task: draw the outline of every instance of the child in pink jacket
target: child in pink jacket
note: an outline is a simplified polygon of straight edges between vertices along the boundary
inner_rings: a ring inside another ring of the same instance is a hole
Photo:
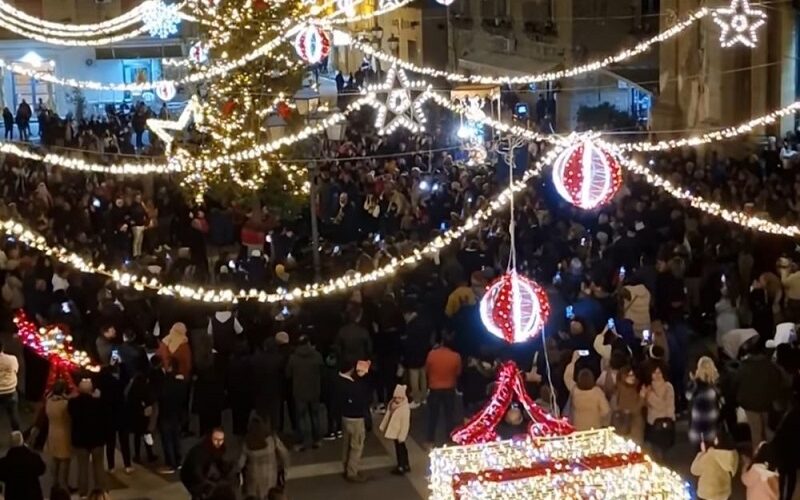
[[[765,442],[761,442],[751,463],[747,463],[747,458],[743,468],[741,477],[742,483],[747,487],[747,500],[779,500],[779,474],[773,470],[774,466],[769,461],[770,446]]]

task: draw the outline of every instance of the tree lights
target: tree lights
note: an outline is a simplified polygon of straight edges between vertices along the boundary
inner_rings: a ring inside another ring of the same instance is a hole
[[[70,371],[80,368],[98,371],[100,367],[94,364],[86,352],[77,350],[72,347],[72,337],[62,327],[55,325],[39,328],[27,318],[24,312],[20,310],[15,315],[14,322],[18,330],[19,337],[22,343],[44,358],[49,360],[52,366]]]

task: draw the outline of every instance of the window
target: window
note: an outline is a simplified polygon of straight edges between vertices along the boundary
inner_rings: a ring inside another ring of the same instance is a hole
[[[523,20],[526,22],[533,22],[544,25],[545,22],[553,20],[553,0],[527,0],[523,5],[522,10]]]
[[[484,19],[503,18],[508,17],[507,0],[481,0],[481,14]]]
[[[43,82],[37,80],[27,75],[14,73],[12,81],[13,101],[13,108],[15,111],[23,99],[35,110],[39,99],[41,99],[44,105],[53,110],[53,88],[51,83]],[[48,66],[44,66],[36,69],[44,72],[53,73],[52,67]]]

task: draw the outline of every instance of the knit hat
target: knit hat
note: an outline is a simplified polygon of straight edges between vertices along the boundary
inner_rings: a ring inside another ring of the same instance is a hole
[[[280,280],[284,281],[288,281],[289,279],[289,273],[285,271],[285,266],[282,264],[278,264],[275,268],[275,274]]]
[[[275,340],[278,345],[287,344],[290,342],[290,338],[288,333],[283,331],[279,332],[275,335]]]

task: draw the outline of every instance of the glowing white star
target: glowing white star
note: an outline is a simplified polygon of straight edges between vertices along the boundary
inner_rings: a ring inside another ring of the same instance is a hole
[[[377,109],[377,115],[375,123],[379,135],[388,135],[401,126],[414,133],[424,131],[427,120],[421,106],[431,97],[430,88],[426,83],[410,81],[403,69],[393,66],[388,70],[384,83],[367,89],[373,99],[371,104]],[[387,93],[386,102],[379,102],[375,97],[375,93]],[[411,90],[422,91],[414,100],[411,96]],[[386,120],[389,112],[396,116],[387,124]],[[400,87],[395,86],[395,81],[399,81]]]
[[[748,0],[732,0],[729,8],[721,8],[714,10],[712,14],[714,22],[721,28],[720,41],[721,45],[726,48],[740,43],[751,48],[755,47],[758,40],[756,30],[766,23],[767,15],[763,10],[751,8]]]
[[[150,130],[164,142],[166,147],[166,154],[169,155],[172,150],[172,143],[174,139],[170,132],[185,130],[191,122],[197,124],[202,123],[203,119],[202,107],[195,95],[187,104],[177,121],[164,120],[158,119],[147,119],[147,125]]]
[[[148,8],[144,9],[142,16],[142,22],[145,28],[152,37],[165,38],[178,33],[178,26],[182,19],[178,14],[180,5],[176,4],[165,4],[163,0],[149,0]]]

